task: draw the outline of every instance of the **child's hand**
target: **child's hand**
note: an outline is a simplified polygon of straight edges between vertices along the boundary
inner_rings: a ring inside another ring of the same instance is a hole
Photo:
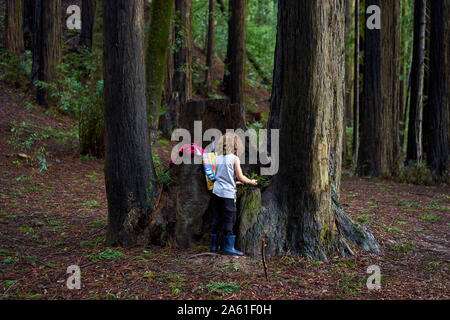
[[[244,184],[240,181],[236,181],[236,185],[242,185]]]
[[[250,185],[255,186],[257,186],[258,183],[256,179],[251,179],[250,181]]]

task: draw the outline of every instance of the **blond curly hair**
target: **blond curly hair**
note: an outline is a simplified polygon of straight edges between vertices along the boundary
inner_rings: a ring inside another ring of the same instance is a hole
[[[244,147],[242,142],[239,136],[234,133],[228,132],[224,135],[222,135],[216,143],[216,150],[218,154],[218,155],[222,155],[233,154],[237,156],[241,155],[244,151]]]

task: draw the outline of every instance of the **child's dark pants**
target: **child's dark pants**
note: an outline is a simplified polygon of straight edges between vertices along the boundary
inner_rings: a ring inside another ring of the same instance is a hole
[[[212,234],[217,234],[220,230],[224,236],[233,234],[233,227],[235,222],[236,216],[236,212],[235,199],[222,198],[212,193],[212,197],[211,201],[213,218],[212,223]]]

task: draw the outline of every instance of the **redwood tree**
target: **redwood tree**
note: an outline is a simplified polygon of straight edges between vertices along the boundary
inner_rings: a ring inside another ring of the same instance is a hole
[[[444,7],[443,0],[433,0],[430,4],[431,8],[430,25],[430,49],[429,54],[430,60],[428,94],[428,102],[423,117],[423,144],[427,164],[432,170],[436,178],[440,178],[445,169],[449,154],[449,149],[447,137],[448,131],[447,114],[448,110],[446,102],[446,90],[444,45],[444,41],[449,41],[444,39],[444,31],[445,27],[444,14]]]
[[[410,82],[411,92],[409,114],[408,135],[407,144],[406,165],[412,162],[419,164],[421,160],[422,152],[421,153],[422,139],[421,130],[422,108],[423,90],[424,68],[425,31],[425,26],[426,0],[415,0],[414,13],[414,25],[413,48],[413,54],[411,66],[411,78]]]
[[[246,12],[247,0],[230,0],[229,7],[228,35],[227,54],[225,63],[226,69],[224,79],[224,86],[225,92],[229,97],[232,103],[245,104],[245,83],[246,73],[245,69],[246,65]]]
[[[309,0],[292,1],[288,0],[280,0],[279,4],[278,37],[273,92],[280,95],[271,102],[280,101],[280,117],[279,170],[271,184],[262,195],[262,209],[257,218],[262,230],[254,229],[250,232],[261,232],[254,238],[259,240],[261,235],[267,239],[266,253],[273,255],[282,253],[288,250],[292,253],[309,255],[326,261],[328,255],[338,250],[345,253],[351,252],[344,240],[344,234],[352,238],[346,231],[356,230],[361,231],[361,235],[367,236],[366,232],[347,218],[338,204],[341,170],[341,158],[343,127],[344,97],[344,70],[345,66],[344,45],[344,8],[341,1]],[[373,246],[365,245],[366,250],[376,250],[376,242],[372,242]]]
[[[154,183],[155,175],[153,167],[148,133],[146,107],[145,85],[144,24],[144,0],[118,0],[114,1],[104,1],[104,74],[105,108],[106,149],[105,168],[105,180],[108,205],[108,223],[107,242],[112,245],[130,246],[136,244],[146,244],[149,240],[149,223],[153,207],[156,188]]]
[[[192,98],[193,84],[193,74],[192,70],[193,62],[193,42],[191,30],[192,14],[192,0],[175,0],[175,14],[172,38],[172,48],[171,52],[173,56],[169,60],[169,64],[173,64],[173,72],[171,84],[171,90],[169,98],[167,111],[161,119],[160,127],[167,135],[173,128],[177,127],[180,107],[181,104]]]
[[[24,52],[23,27],[23,0],[6,0],[6,17],[5,40],[6,48],[11,54],[18,55],[22,55]]]
[[[173,0],[153,0],[151,10],[151,17],[149,23],[149,28],[147,38],[146,62],[147,94],[148,107],[149,129],[151,142],[153,143],[157,140],[157,135],[161,103],[163,82],[166,63],[166,52],[168,45],[173,5]]]
[[[378,16],[381,20],[381,29],[368,27],[366,22],[365,27],[364,50],[364,69],[362,101],[360,111],[360,141],[357,166],[357,173],[361,175],[374,176],[383,176],[390,175],[395,172],[394,157],[394,144],[398,149],[398,121],[397,117],[398,101],[397,91],[398,87],[398,31],[398,3],[387,0],[365,0],[366,21],[370,18],[377,17],[376,13],[368,12],[368,8],[375,5],[382,10]],[[390,30],[393,32],[387,32],[383,30]]]
[[[82,28],[80,34],[80,45],[85,46],[90,49],[92,48],[93,31],[96,7],[96,1],[92,0],[82,0],[81,24]]]
[[[31,80],[34,84],[36,80],[44,82],[51,82],[55,80],[56,74],[56,66],[61,63],[62,55],[62,13],[61,0],[36,0],[35,5],[34,27],[33,36],[33,62]],[[49,103],[45,88],[38,86],[37,93],[37,102],[41,105],[48,106]]]

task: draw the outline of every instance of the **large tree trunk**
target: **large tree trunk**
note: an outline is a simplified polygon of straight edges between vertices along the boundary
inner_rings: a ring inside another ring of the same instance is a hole
[[[62,15],[61,0],[36,0],[35,7],[33,45],[33,62],[31,80],[34,84],[36,80],[47,82],[51,82],[55,80],[56,74],[56,66],[61,63],[62,55]],[[47,106],[49,105],[46,89],[38,87],[37,92],[37,104]]]
[[[422,149],[422,136],[421,132],[422,106],[423,90],[424,68],[425,31],[425,24],[426,0],[415,0],[414,17],[414,25],[413,54],[411,66],[411,92],[409,112],[408,137],[407,144],[406,164],[413,162],[417,164],[421,163]]]
[[[148,115],[150,139],[152,144],[157,141],[158,131],[159,116],[161,104],[163,82],[166,63],[166,53],[168,45],[173,7],[173,0],[157,0],[152,2],[151,13],[151,17],[149,23],[149,29],[147,39],[146,68],[147,86]]]
[[[353,164],[356,165],[357,164],[359,144],[359,98],[360,94],[359,79],[359,59],[360,37],[359,33],[360,29],[359,22],[359,13],[360,11],[359,0],[355,0],[355,42],[354,46],[355,50],[354,57],[354,77],[353,116],[353,143],[352,147],[353,159]]]
[[[424,152],[426,155],[426,161],[428,165],[432,170],[436,178],[440,178],[446,167],[449,153],[449,149],[447,136],[448,132],[446,94],[445,74],[444,39],[444,28],[445,28],[443,0],[433,0],[431,3],[430,32],[430,48],[429,55],[430,59],[428,97],[428,102],[424,113],[423,126],[423,140]]]
[[[382,29],[391,31],[381,33],[382,63],[381,75],[382,75],[382,112],[384,128],[381,133],[381,137],[383,149],[381,153],[381,171],[383,175],[395,175],[398,170],[400,165],[399,118],[399,102],[398,98],[399,82],[399,70],[398,66],[399,50],[399,1],[382,0],[381,5]]]
[[[274,82],[274,93],[282,85],[280,101],[281,105],[280,119],[279,170],[272,183],[261,196],[261,209],[254,213],[252,223],[245,228],[244,234],[239,234],[241,249],[255,253],[260,249],[261,236],[267,239],[266,253],[271,256],[289,251],[294,254],[303,254],[324,260],[337,250],[345,254],[352,253],[343,238],[350,229],[345,226],[351,225],[366,238],[371,236],[367,232],[347,218],[338,204],[338,193],[341,175],[341,157],[344,103],[344,8],[339,0],[327,1],[305,0],[295,1],[281,0],[279,4],[280,15],[278,29],[282,39],[279,44],[277,58],[282,57],[282,62],[277,61],[275,65],[282,68],[281,82]],[[249,218],[248,211],[244,210],[241,214],[240,220]],[[377,250],[376,242],[371,243],[375,246],[363,245],[366,249]],[[258,193],[253,198],[258,203]]]
[[[108,204],[108,223],[107,242],[111,245],[131,246],[137,244],[147,244],[150,239],[149,227],[156,193],[155,179],[148,133],[146,107],[145,84],[144,25],[144,0],[117,0],[115,1],[104,1],[104,70],[105,104],[106,149],[105,168],[105,181]]]
[[[24,53],[23,28],[23,0],[6,0],[6,20],[5,37],[6,49],[12,54],[19,56]]]
[[[209,0],[208,23],[207,43],[206,64],[205,77],[205,81],[204,85],[206,94],[212,89],[212,78],[214,62],[214,57],[215,53],[214,49],[215,43],[215,17],[214,19],[215,11],[215,0]]]
[[[188,100],[192,98],[193,84],[193,75],[192,71],[193,61],[193,43],[191,31],[192,9],[192,0],[175,0],[175,22],[173,30],[173,69],[172,86],[168,103],[168,109],[161,120],[161,128],[167,136],[172,130],[178,126],[179,114],[180,106]]]
[[[246,63],[246,12],[247,0],[230,0],[229,7],[230,15],[228,25],[228,43],[227,48],[226,69],[224,79],[224,83],[225,93],[229,96],[232,103],[245,104],[245,83],[246,73],[245,69]]]
[[[90,49],[92,48],[93,34],[93,30],[95,18],[96,6],[96,2],[93,0],[82,0],[82,10],[81,17],[82,27],[80,35],[80,40],[79,44],[86,47]]]

